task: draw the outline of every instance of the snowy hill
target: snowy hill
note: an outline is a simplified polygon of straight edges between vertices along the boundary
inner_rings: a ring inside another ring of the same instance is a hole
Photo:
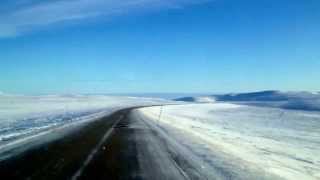
[[[212,95],[218,99],[218,100],[223,101],[286,101],[296,99],[307,99],[320,98],[320,94],[316,93],[304,92],[290,92],[270,91],[261,91],[259,92],[242,93],[236,94],[214,95]]]
[[[233,94],[235,93],[230,94],[214,95],[208,97],[216,101],[231,102],[239,104],[245,104],[249,105],[262,106],[275,107],[287,109],[309,110],[320,111],[320,93],[302,92],[291,92],[269,91],[262,91],[258,92],[242,93]],[[199,102],[197,97],[183,97],[185,98],[174,99],[178,101],[193,102]]]

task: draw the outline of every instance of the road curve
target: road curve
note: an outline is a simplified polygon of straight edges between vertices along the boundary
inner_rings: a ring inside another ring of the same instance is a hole
[[[26,150],[19,154],[4,160],[0,161],[0,178],[3,179],[151,179],[155,180],[159,179],[172,179],[176,180],[183,179],[208,179],[202,176],[185,161],[183,155],[180,155],[170,149],[170,143],[154,128],[156,125],[141,118],[135,114],[133,108],[128,108],[116,112],[109,116],[99,119],[65,135],[61,138],[41,144]]]

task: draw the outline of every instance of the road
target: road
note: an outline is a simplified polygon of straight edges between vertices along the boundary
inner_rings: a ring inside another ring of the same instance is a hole
[[[193,166],[186,156],[174,147],[171,141],[170,141],[159,132],[156,124],[147,121],[136,114],[134,108],[128,108],[116,112],[111,115],[92,122],[55,140],[40,144],[32,148],[28,148],[21,153],[4,160],[0,161],[0,178],[3,179],[150,179],[154,180],[161,179],[209,179],[201,174],[201,170]]]

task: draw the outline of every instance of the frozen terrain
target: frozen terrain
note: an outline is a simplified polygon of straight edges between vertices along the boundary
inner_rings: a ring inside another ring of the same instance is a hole
[[[168,133],[169,137],[173,138],[188,148],[201,159],[202,168],[209,172],[214,169],[231,172],[230,178],[236,178],[237,174],[241,173],[242,169],[250,169],[250,172],[259,172],[261,179],[269,179],[262,174],[270,174],[283,179],[320,179],[320,112],[314,111],[288,110],[279,108],[248,106],[225,103],[213,103],[209,104],[197,104],[165,106],[161,107],[151,107],[140,109],[139,112],[148,119],[152,120]]]
[[[31,136],[50,130],[50,129],[71,123],[75,123],[95,119],[99,117],[104,116],[122,108],[134,106],[148,105],[162,103],[166,101],[159,99],[127,97],[117,97],[98,95],[58,95],[36,96],[8,95],[4,94],[0,94],[0,149],[4,146],[8,144],[22,139]]]
[[[187,97],[177,98],[176,101],[196,102],[200,103],[207,102],[212,102],[216,101],[225,102],[230,102],[239,104],[243,104],[257,106],[272,107],[276,107],[286,109],[306,110],[311,111],[320,111],[320,92],[292,92],[270,91],[259,91],[261,92],[237,93],[224,94],[205,96]]]

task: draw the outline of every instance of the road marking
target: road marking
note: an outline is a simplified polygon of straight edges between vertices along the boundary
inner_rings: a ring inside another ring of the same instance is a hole
[[[71,179],[73,180],[77,180],[81,175],[83,171],[88,165],[90,162],[94,157],[101,147],[107,138],[110,136],[114,129],[117,124],[122,120],[123,116],[124,115],[120,115],[119,119],[118,119],[106,133],[102,138],[97,145],[91,152],[86,159],[83,164],[78,170],[72,177]]]

